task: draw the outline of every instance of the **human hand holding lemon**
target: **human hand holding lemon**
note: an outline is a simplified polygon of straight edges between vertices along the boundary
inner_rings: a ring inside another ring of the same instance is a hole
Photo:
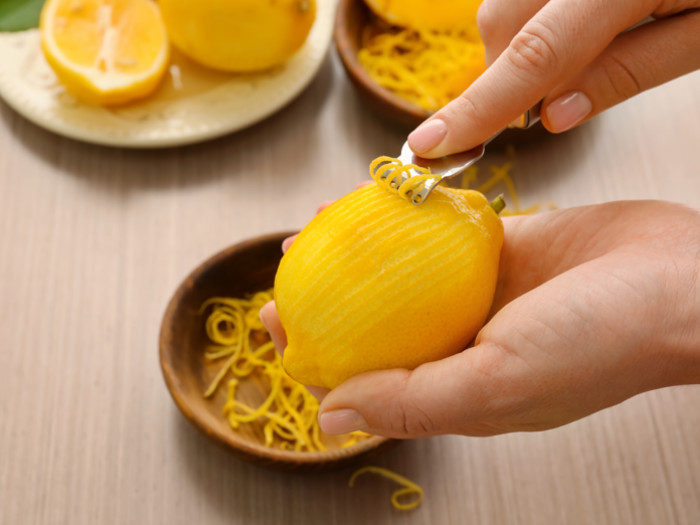
[[[275,298],[281,321],[287,327],[288,343],[283,363],[286,370],[294,379],[304,384],[332,388],[350,377],[370,370],[400,367],[410,368],[456,353],[470,342],[486,319],[494,294],[503,230],[500,218],[483,195],[475,191],[437,187],[423,205],[416,206],[374,183],[355,190],[316,216],[302,232],[281,261],[275,280]]]
[[[700,274],[700,211],[680,205],[654,201],[612,203],[543,213],[534,216],[504,217],[505,236],[496,291],[490,319],[478,334],[474,346],[456,355],[422,365],[413,370],[395,369],[368,372],[350,378],[325,396],[320,408],[320,423],[325,432],[334,433],[360,428],[372,433],[397,437],[414,437],[438,434],[492,435],[506,432],[542,430],[562,425],[651,389],[700,381],[700,323],[700,288],[697,281]],[[260,314],[280,349],[287,341],[272,302]]]

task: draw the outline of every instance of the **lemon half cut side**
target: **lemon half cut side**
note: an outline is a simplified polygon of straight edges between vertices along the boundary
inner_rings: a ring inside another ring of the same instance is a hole
[[[66,89],[82,100],[101,105],[114,105],[123,104],[149,95],[156,89],[167,67],[169,58],[169,44],[164,24],[158,6],[150,0],[48,0],[42,10],[40,21],[41,46],[47,60]]]

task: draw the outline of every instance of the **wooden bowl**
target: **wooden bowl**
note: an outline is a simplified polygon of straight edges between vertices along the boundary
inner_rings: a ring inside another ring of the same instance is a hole
[[[434,113],[402,99],[375,82],[360,64],[357,57],[362,43],[363,30],[375,16],[367,6],[363,0],[338,0],[334,30],[334,44],[347,76],[363,100],[380,117],[411,130]],[[539,123],[527,130],[506,129],[490,143],[490,147],[524,143],[548,133],[544,127]]]
[[[206,399],[202,395],[223,363],[205,362],[204,350],[208,342],[204,327],[205,317],[198,312],[206,299],[216,296],[238,297],[272,287],[276,271],[282,255],[281,242],[294,232],[286,232],[262,236],[239,243],[217,254],[205,261],[188,276],[175,292],[168,305],[162,321],[160,336],[160,362],[166,384],[178,408],[191,423],[213,441],[231,450],[239,458],[264,466],[282,469],[317,470],[342,467],[381,450],[396,440],[374,436],[347,448],[340,448],[341,440],[333,436],[326,436],[325,442],[329,449],[321,452],[299,452],[280,450],[267,447],[263,444],[262,422],[244,423],[236,430],[232,429],[222,415],[222,407],[225,401],[225,388],[221,388],[212,398]],[[265,397],[264,388],[253,380],[243,380],[238,387],[237,397],[257,405]]]

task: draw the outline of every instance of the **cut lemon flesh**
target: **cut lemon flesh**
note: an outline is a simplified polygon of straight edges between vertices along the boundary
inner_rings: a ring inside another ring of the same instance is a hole
[[[41,44],[46,59],[67,89],[81,99],[102,105],[122,104],[148,95],[156,89],[167,67],[169,55],[168,39],[160,13],[156,4],[150,0],[48,0],[42,11],[40,24]]]

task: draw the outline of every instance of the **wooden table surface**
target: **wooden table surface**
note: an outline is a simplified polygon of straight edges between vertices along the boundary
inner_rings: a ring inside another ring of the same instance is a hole
[[[377,155],[396,153],[407,132],[380,120],[356,97],[332,51],[312,84],[286,109],[247,130],[199,145],[154,151],[111,149],[72,141],[42,130],[0,102],[0,524],[46,524],[343,524],[347,523],[408,524],[700,524],[700,386],[676,387],[648,393],[560,429],[487,438],[448,436],[405,442],[373,461],[419,482],[426,489],[424,503],[410,514],[393,510],[388,499],[395,486],[377,477],[361,478],[353,490],[346,485],[352,470],[316,475],[277,473],[243,463],[212,444],[180,416],[165,387],[158,362],[158,333],[162,314],[173,290],[197,263],[230,244],[263,233],[300,228],[311,218],[319,201],[339,197],[367,177],[367,163]],[[489,151],[483,165],[513,161],[513,174],[523,205],[551,201],[562,207],[620,199],[658,198],[700,206],[700,73],[695,73],[639,96],[567,135],[546,137],[508,152]]]

